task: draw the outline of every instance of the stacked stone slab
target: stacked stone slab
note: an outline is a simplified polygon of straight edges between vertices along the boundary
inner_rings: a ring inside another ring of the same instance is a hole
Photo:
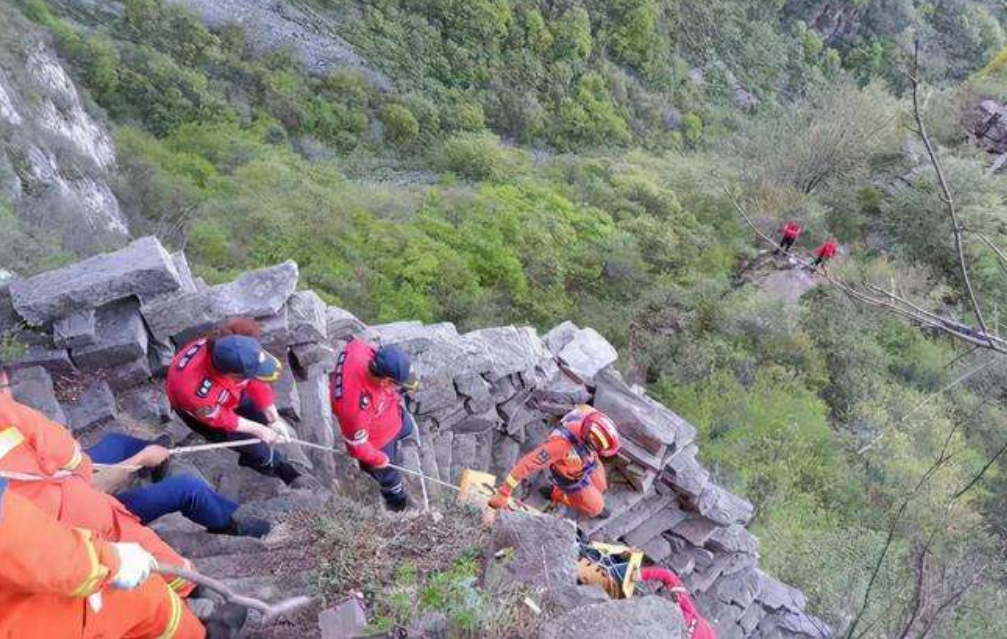
[[[264,343],[286,366],[276,389],[277,405],[306,441],[337,448],[340,440],[328,397],[328,383],[338,350],[354,336],[401,347],[411,355],[422,385],[406,399],[419,424],[420,442],[404,447],[402,463],[442,481],[456,483],[466,467],[504,475],[522,455],[547,437],[557,418],[579,404],[590,403],[612,416],[620,426],[624,448],[610,466],[609,518],[576,522],[591,539],[627,542],[682,575],[721,637],[825,637],[829,630],[805,611],[804,595],[758,570],[758,541],[745,529],[754,512],[750,503],[717,485],[697,459],[696,429],[639,388],[625,382],[614,367],[618,353],[595,331],[566,322],[540,338],[532,328],[507,326],[461,332],[451,323],[427,325],[411,321],[368,327],[346,310],[329,306],[312,291],[297,291],[298,267],[293,261],[244,274],[233,282],[207,287],[194,280],[182,253],[170,254],[153,238],[143,238],[121,250],[30,278],[0,283],[0,341],[17,346],[15,395],[91,440],[112,429],[155,434],[167,430],[178,444],[196,439],[171,413],[163,392],[163,379],[174,350],[222,320],[236,316],[253,316],[264,326]],[[237,466],[230,452],[188,457],[194,470],[229,494],[246,501],[245,509],[277,519],[281,513],[325,496],[301,494]],[[379,499],[372,483],[345,455],[291,448],[289,455],[324,482],[355,498]],[[244,564],[238,585],[267,592],[275,577]],[[201,538],[190,529],[166,523],[164,533],[181,544]],[[227,564],[223,550],[202,560],[207,567]],[[433,503],[454,497],[433,485],[428,487]],[[242,553],[245,541],[230,542],[226,553]],[[420,485],[410,476],[411,494],[419,499]],[[213,553],[194,542],[193,553]]]

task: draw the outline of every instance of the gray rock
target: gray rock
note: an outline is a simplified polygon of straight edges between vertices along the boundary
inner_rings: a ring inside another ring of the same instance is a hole
[[[503,423],[495,407],[491,407],[482,413],[474,414],[468,413],[458,422],[450,427],[454,432],[459,434],[474,433],[482,433],[486,431],[495,429]]]
[[[171,419],[171,410],[161,384],[152,382],[131,388],[117,394],[119,409],[137,421],[143,423],[165,424]],[[189,434],[186,428],[185,434]]]
[[[715,584],[715,596],[725,603],[733,603],[744,609],[748,608],[755,600],[761,590],[761,579],[755,570],[749,569],[719,580]]]
[[[707,547],[716,552],[726,552],[756,554],[758,547],[758,540],[740,524],[735,524],[724,528],[719,528],[712,534],[707,542]]]
[[[71,374],[76,370],[67,350],[55,349],[44,346],[29,346],[27,350],[12,361],[4,363],[11,371],[38,366],[57,376]]]
[[[540,411],[555,416],[560,416],[564,415],[577,406],[588,403],[592,397],[584,385],[575,381],[562,371],[558,371],[555,375],[535,388],[532,393],[531,400]]]
[[[338,340],[347,341],[352,338],[362,334],[366,331],[366,325],[348,311],[337,307],[328,307],[325,312],[326,318],[326,330],[329,341]]]
[[[551,359],[552,355],[531,327],[518,328],[507,326],[477,330],[466,334],[465,339],[488,362],[488,370],[479,372],[489,372],[494,380],[507,375],[521,372],[534,366],[542,360]]]
[[[20,318],[14,309],[10,291],[10,283],[14,277],[4,277],[2,272],[0,272],[0,337],[13,331],[20,325]]]
[[[481,375],[471,374],[456,378],[454,381],[455,390],[458,395],[466,400],[466,406],[469,411],[474,413],[482,412],[495,405],[493,398],[490,392],[490,385]]]
[[[451,469],[453,449],[453,442],[454,434],[450,431],[441,431],[433,433],[433,446],[440,479],[449,483],[451,479]]]
[[[473,463],[476,458],[477,444],[476,436],[472,434],[465,434],[456,432],[453,439],[452,462],[450,472],[450,483],[457,485],[460,483],[461,476],[465,469],[473,467]]]
[[[233,282],[212,287],[205,291],[162,297],[143,305],[141,310],[153,335],[164,344],[173,339],[178,344],[205,331],[226,318],[240,316],[262,318],[278,314],[295,290],[298,277],[298,269],[295,262],[288,261],[283,264],[246,273]]]
[[[296,420],[300,420],[301,414],[301,408],[300,397],[296,387],[294,375],[291,366],[285,360],[281,360],[283,367],[280,377],[273,385],[274,398],[277,409],[282,415],[288,418]]]
[[[677,501],[673,495],[661,495],[654,492],[630,508],[620,511],[613,511],[613,514],[606,523],[598,532],[593,534],[591,538],[608,539],[618,539],[650,519],[654,513],[660,512]]]
[[[667,540],[662,537],[657,537],[648,541],[638,545],[638,546],[652,562],[661,562],[671,554],[672,550],[671,544]]]
[[[312,290],[294,292],[287,301],[288,315],[288,332],[287,339],[289,344],[302,344],[310,342],[324,342],[327,338],[328,333],[327,324],[327,307],[321,298]]]
[[[551,613],[564,613],[584,606],[606,602],[611,599],[601,587],[592,585],[570,585],[550,588],[544,593],[543,602],[549,609]]]
[[[293,362],[296,362],[296,368],[308,376],[315,372],[332,372],[335,368],[336,359],[335,352],[331,347],[319,342],[310,342],[292,345],[290,348]]]
[[[171,254],[171,259],[177,270],[179,277],[180,284],[179,291],[184,292],[197,292],[199,289],[193,276],[187,257],[182,250]]]
[[[574,586],[577,581],[577,564],[579,548],[577,541],[575,527],[567,520],[547,515],[505,511],[498,514],[493,531],[492,548],[495,557],[499,557],[507,579],[533,587],[553,587]]]
[[[670,501],[662,510],[652,511],[648,519],[624,536],[625,542],[630,545],[638,546],[658,536],[663,532],[672,528],[685,520],[689,514],[679,509],[675,501]]]
[[[718,524],[698,515],[690,515],[687,519],[675,526],[671,529],[674,534],[686,540],[695,546],[702,547],[711,536],[718,528]]]
[[[558,355],[563,348],[573,340],[577,332],[580,331],[579,327],[571,321],[567,320],[556,326],[546,333],[543,339],[547,347],[554,355]]]
[[[668,483],[680,492],[694,498],[700,497],[707,483],[710,475],[699,463],[696,459],[698,447],[694,445],[689,445],[669,458],[666,468],[666,476]]]
[[[335,447],[335,421],[329,400],[328,375],[319,373],[306,380],[296,382],[302,417],[298,420],[297,429],[304,440],[329,447]],[[335,474],[335,464],[332,453],[312,449],[307,453],[314,469],[314,475],[325,485],[330,484]]]
[[[147,356],[148,337],[144,323],[139,313],[139,302],[133,297],[108,304],[97,309],[95,323],[95,343],[90,346],[71,349],[71,357],[79,369],[90,371],[112,368],[121,364],[130,363]]]
[[[51,377],[43,367],[29,367],[18,370],[10,376],[11,388],[14,398],[18,401],[40,412],[53,421],[62,424],[67,424],[67,418],[56,397]]]
[[[174,355],[174,349],[149,338],[148,343],[148,358],[150,370],[152,375],[162,377],[166,375]]]
[[[725,526],[733,524],[747,524],[754,513],[754,508],[751,503],[709,482],[698,499],[698,509],[700,514],[713,521]]]
[[[675,602],[656,596],[646,596],[627,600],[620,600],[579,607],[557,618],[546,623],[541,634],[541,639],[582,639],[587,628],[595,636],[607,639],[686,639],[687,633],[680,610]]]
[[[578,331],[573,335],[571,340],[561,349],[557,356],[562,363],[564,368],[581,381],[590,383],[598,372],[615,363],[619,355],[612,345],[592,328],[586,328]]]
[[[351,598],[321,612],[318,619],[318,624],[322,639],[353,639],[362,633],[367,625],[367,615],[362,603],[356,598]]]
[[[738,621],[738,625],[740,626],[746,637],[752,634],[755,629],[766,614],[761,605],[752,605],[747,608],[744,615]]]
[[[611,369],[607,369],[597,375],[595,380],[597,385],[594,401],[594,406],[616,421],[622,436],[635,442],[645,449],[660,456],[666,448],[676,443],[685,422],[671,411],[634,393],[617,372]]]
[[[76,400],[66,403],[64,407],[68,415],[70,426],[75,434],[82,433],[94,427],[114,421],[118,414],[116,400],[107,383],[103,381],[93,383],[82,392]]]
[[[60,348],[67,348],[84,347],[92,345],[96,342],[96,314],[94,309],[83,309],[55,321],[53,327],[53,344]]]
[[[154,295],[178,290],[182,283],[171,257],[155,237],[144,237],[116,252],[98,255],[78,263],[28,278],[14,281],[10,288],[14,307],[21,316],[33,324],[44,325],[81,309],[98,307],[113,301],[136,295]]]
[[[799,614],[806,605],[806,600],[803,593],[785,584],[758,569],[756,572],[760,581],[758,600],[766,607],[773,610],[781,610],[785,609]]]
[[[113,391],[117,393],[139,385],[150,380],[151,374],[148,357],[144,356],[134,361],[119,365],[112,369],[105,375],[105,379]]]

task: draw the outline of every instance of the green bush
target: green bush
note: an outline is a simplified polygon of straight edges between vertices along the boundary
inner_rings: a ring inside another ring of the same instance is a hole
[[[381,118],[385,126],[386,138],[392,143],[398,146],[406,146],[414,142],[418,138],[420,129],[418,122],[409,109],[399,104],[388,104],[382,109]]]

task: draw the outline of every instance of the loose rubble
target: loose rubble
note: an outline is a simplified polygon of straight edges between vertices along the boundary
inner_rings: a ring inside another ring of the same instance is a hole
[[[243,314],[258,318],[266,328],[265,341],[286,367],[277,389],[277,405],[304,440],[332,447],[339,444],[328,399],[328,379],[339,344],[356,335],[399,346],[411,354],[422,385],[407,401],[418,422],[422,445],[407,447],[402,463],[442,481],[456,483],[465,467],[503,475],[519,457],[547,436],[553,419],[581,403],[592,403],[619,423],[625,446],[610,467],[609,518],[576,522],[591,539],[625,543],[645,549],[651,559],[676,571],[695,595],[695,601],[722,637],[828,637],[829,628],[804,612],[805,596],[758,569],[758,540],[745,529],[753,514],[752,504],[720,487],[697,460],[696,429],[642,390],[626,383],[614,367],[617,353],[597,332],[565,322],[540,338],[533,328],[506,326],[461,333],[451,324],[397,323],[368,327],[346,310],[328,306],[312,291],[297,291],[298,265],[290,262],[248,273],[228,284],[202,288],[191,276],[183,254],[170,255],[155,238],[143,238],[120,250],[30,278],[10,281],[9,297],[15,317],[4,320],[4,290],[0,287],[0,338],[21,348],[11,364],[17,370],[16,396],[89,439],[111,428],[155,435],[167,431],[179,446],[199,440],[171,414],[162,391],[164,372],[173,349],[223,319]],[[617,618],[629,625],[601,634],[607,637],[678,637],[670,628],[682,621],[675,606],[654,597],[602,603],[575,584],[576,546],[573,527],[561,519],[507,513],[499,518],[493,551],[507,551],[515,562],[505,572],[509,577],[544,589],[570,613],[549,623],[543,637],[568,637],[575,620]],[[263,541],[206,537],[177,517],[154,526],[200,567],[257,596],[269,598],[296,588],[301,576],[279,572]],[[289,511],[318,509],[329,493],[292,490],[235,465],[226,452],[215,451],[186,458],[192,469],[231,495],[247,501],[242,508],[278,522]],[[372,484],[342,456],[311,449],[289,453],[327,487],[355,497],[378,498]],[[72,396],[59,396],[66,379],[78,381]],[[454,496],[431,487],[433,502]],[[259,628],[251,636],[288,636]],[[332,611],[321,626],[331,628]]]

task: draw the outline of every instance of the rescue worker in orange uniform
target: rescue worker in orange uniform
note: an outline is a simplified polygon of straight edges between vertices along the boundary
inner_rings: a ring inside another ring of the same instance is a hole
[[[591,517],[608,517],[603,495],[607,488],[605,471],[599,457],[613,457],[620,448],[618,432],[615,424],[609,417],[591,406],[581,405],[563,417],[546,442],[520,459],[488,504],[494,508],[502,508],[510,503],[512,492],[525,478],[547,467],[551,473],[552,486],[547,495],[553,502],[566,505]]]
[[[201,624],[159,575],[150,575],[155,559],[135,544],[105,542],[89,531],[65,526],[40,510],[29,501],[9,488],[9,481],[0,477],[0,638],[103,639],[202,639],[206,634]]]
[[[43,512],[67,525],[94,531],[101,539],[117,542],[137,542],[163,564],[191,570],[191,564],[179,555],[116,499],[91,485],[92,471],[91,461],[83,452],[68,430],[36,411],[15,401],[7,386],[7,377],[0,366],[0,476],[10,480],[8,489],[27,499]],[[193,584],[179,578],[170,581],[171,588],[186,597],[194,588]]]

